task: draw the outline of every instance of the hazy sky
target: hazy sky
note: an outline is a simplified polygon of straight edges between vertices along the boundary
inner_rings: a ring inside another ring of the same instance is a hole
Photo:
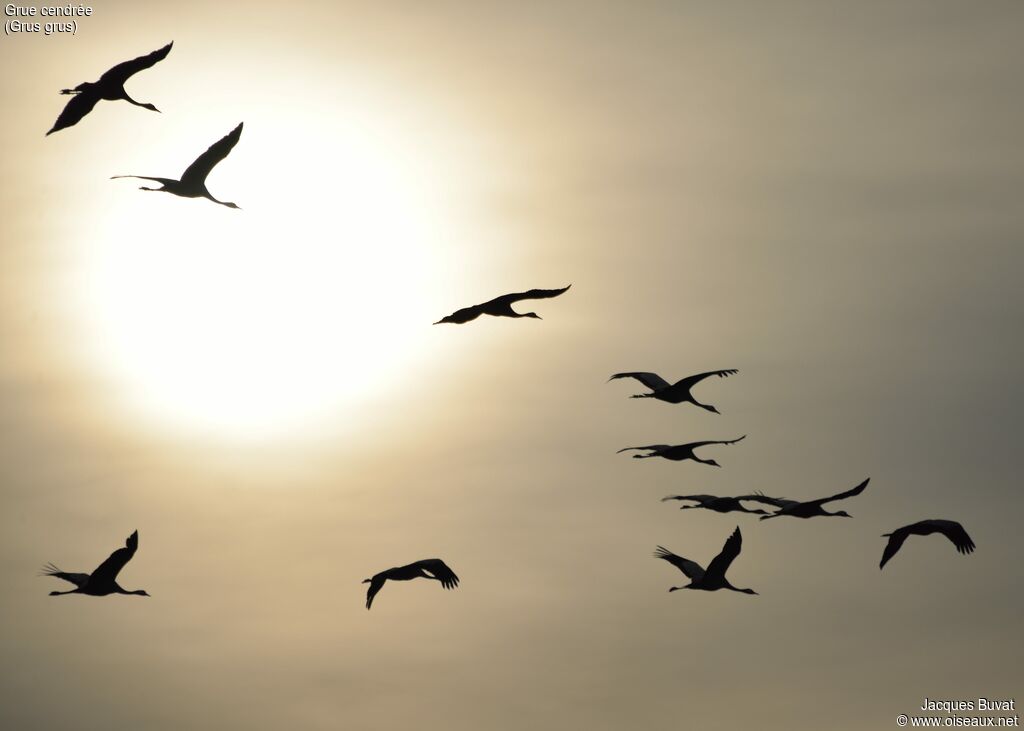
[[[1024,603],[1018,453],[1024,299],[1023,5],[1018,2],[299,3],[96,3],[75,36],[12,35],[0,38],[0,536],[0,727],[14,729],[446,729],[885,729],[929,698],[1011,698],[1020,691]],[[868,476],[867,492],[841,505],[855,518],[759,521],[658,502],[666,493],[766,493],[806,500],[850,488]],[[66,99],[56,93],[174,40],[170,56],[125,85],[163,114],[105,101],[77,125],[44,138]],[[244,120],[242,140],[207,181],[214,195],[244,210],[141,191],[115,174],[177,176],[205,148]],[[43,562],[89,572],[137,528],[141,546],[118,580],[153,597],[48,597],[63,582],[35,576]],[[650,554],[658,543],[706,565],[738,524],[745,540],[729,578],[761,595],[665,591],[684,577]],[[670,379],[726,367],[740,374],[703,383],[696,393],[723,413],[627,398],[643,388],[607,377],[618,370],[655,370]],[[483,319],[460,327],[429,324],[456,309],[507,292],[574,285],[563,297],[531,304],[544,320]],[[979,547],[965,559],[940,537],[912,539],[881,573],[882,532],[931,517],[961,520]],[[386,586],[367,613],[363,579],[386,567],[442,556],[463,580],[453,593],[425,580]],[[741,444],[707,450],[724,468],[615,455],[620,447],[742,436]]]

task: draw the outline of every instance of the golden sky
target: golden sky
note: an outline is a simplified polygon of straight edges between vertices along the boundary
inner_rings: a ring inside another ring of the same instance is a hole
[[[0,39],[0,476],[0,727],[14,729],[742,729],[776,730],[888,728],[927,698],[1010,698],[1023,687],[1019,437],[1024,207],[1022,4],[1015,2],[526,2],[95,3],[75,35],[10,34]],[[868,476],[868,490],[842,505],[855,519],[756,520],[658,502],[666,493],[766,493],[807,500],[850,488]],[[56,93],[174,40],[169,57],[125,85],[162,114],[105,101],[77,125],[44,138],[66,99]],[[118,580],[153,597],[48,597],[60,582],[34,575],[43,562],[88,572],[138,528],[141,546]],[[173,176],[241,121],[242,140],[207,180],[212,194],[244,210],[144,191],[116,174]],[[650,553],[659,544],[706,565],[738,524],[745,542],[729,578],[761,595],[665,591],[682,577]],[[616,371],[655,370],[670,380],[721,367],[740,371],[696,390],[723,414],[627,397],[644,389],[607,377]],[[481,319],[463,326],[430,326],[444,314],[506,292],[573,285],[561,298],[528,303],[544,320]],[[940,537],[913,539],[881,573],[882,533],[928,517],[960,520],[979,547],[965,559]],[[386,586],[367,613],[363,579],[387,567],[442,556],[463,580],[453,593],[425,581]],[[712,451],[723,469],[615,455],[622,446],[738,437],[744,442]]]

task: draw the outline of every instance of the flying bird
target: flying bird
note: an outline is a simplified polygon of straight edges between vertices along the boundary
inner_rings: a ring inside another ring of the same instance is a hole
[[[473,320],[484,314],[499,317],[521,318],[526,317],[541,319],[535,312],[520,313],[513,310],[512,305],[521,300],[553,298],[562,294],[570,288],[571,284],[563,288],[550,290],[534,289],[525,292],[502,295],[484,303],[460,309],[434,323],[435,325],[444,323],[463,324]]]
[[[898,552],[908,536],[913,535],[929,535],[935,533],[940,533],[949,539],[954,545],[959,553],[966,554],[973,552],[976,546],[961,524],[955,521],[940,519],[929,519],[902,527],[890,533],[881,535],[889,538],[879,565],[880,569]]]
[[[365,580],[361,583],[370,583],[367,593],[366,608],[370,609],[375,596],[381,589],[387,580],[404,581],[422,577],[439,581],[445,589],[452,589],[458,586],[460,578],[440,559],[435,558],[421,560],[404,566],[392,568],[376,574],[371,578]]]
[[[723,378],[738,373],[738,369],[727,369],[697,374],[680,380],[673,384],[669,384],[657,374],[648,372],[625,372],[612,375],[608,381],[623,378],[634,378],[653,391],[649,393],[632,395],[631,398],[652,398],[674,404],[688,402],[714,413],[720,413],[714,406],[697,401],[691,392],[691,388],[702,380],[712,376]]]
[[[173,41],[163,47],[146,55],[118,64],[107,71],[95,82],[84,82],[72,89],[62,89],[60,94],[72,96],[60,114],[53,126],[46,135],[74,125],[90,112],[100,100],[123,100],[152,111],[160,112],[153,104],[139,102],[131,98],[125,90],[123,85],[131,76],[140,71],[151,67],[166,57],[172,48]]]
[[[635,459],[655,457],[661,457],[675,461],[691,460],[717,467],[722,466],[713,460],[705,460],[698,457],[694,454],[694,450],[700,447],[710,445],[729,445],[734,444],[744,439],[746,434],[736,439],[724,441],[704,441],[679,445],[653,445],[634,447],[629,447],[618,450],[617,453],[633,450],[648,450],[649,454],[633,455]]]
[[[683,501],[687,500],[696,502],[698,504],[681,506],[679,510],[692,509],[708,509],[720,513],[741,512],[764,515],[769,515],[766,511],[758,509],[751,509],[744,506],[740,501],[747,500],[755,500],[757,496],[748,495],[733,497],[724,497],[702,494],[695,495],[674,495],[663,497],[661,502],[674,500]]]
[[[692,582],[687,585],[669,588],[669,592],[686,589],[713,591],[721,589],[727,589],[756,596],[757,592],[751,589],[742,589],[735,587],[726,579],[725,574],[733,561],[740,553],[742,545],[742,537],[738,526],[725,543],[721,551],[711,562],[706,570],[695,562],[677,555],[660,545],[653,556],[667,561],[684,573]]]
[[[112,179],[121,178],[135,178],[158,182],[162,184],[161,188],[139,187],[142,191],[164,191],[178,196],[191,198],[204,197],[216,203],[235,209],[240,207],[234,203],[217,200],[211,195],[206,186],[206,178],[217,164],[227,156],[239,140],[243,126],[241,122],[234,130],[212,145],[186,169],[179,180],[157,177],[134,175],[122,175],[112,176]]]
[[[51,563],[44,567],[42,574],[56,577],[74,584],[77,588],[67,591],[52,591],[49,596],[57,596],[77,593],[93,596],[105,596],[113,593],[130,595],[151,596],[144,590],[126,590],[116,583],[116,577],[126,564],[134,555],[138,546],[138,531],[134,531],[127,539],[125,547],[116,550],[90,574],[64,572]]]
[[[775,513],[763,516],[761,520],[775,517],[786,516],[801,518],[808,518],[822,516],[845,517],[853,517],[844,511],[838,511],[834,513],[825,511],[822,506],[827,503],[840,500],[858,495],[863,492],[871,479],[868,478],[854,488],[835,495],[810,501],[801,502],[783,498],[777,498],[766,496],[759,493],[749,498],[779,508]]]

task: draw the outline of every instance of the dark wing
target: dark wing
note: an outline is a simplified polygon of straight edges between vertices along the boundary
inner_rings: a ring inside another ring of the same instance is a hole
[[[702,504],[716,499],[716,496],[700,494],[701,495],[672,495],[662,498],[661,501],[680,500],[692,500]]]
[[[855,487],[847,491],[828,497],[806,502],[806,504],[811,505],[816,504],[820,506],[826,503],[839,500],[858,495],[863,492],[871,478],[867,478],[861,483]]]
[[[69,582],[80,588],[85,586],[89,579],[89,575],[85,574],[64,572],[50,562],[42,570],[41,575],[53,576]]]
[[[734,444],[746,438],[746,434],[734,440],[713,440],[691,443],[684,445],[679,445],[682,446],[689,447],[691,451],[702,446],[713,445],[729,445]]]
[[[738,373],[737,369],[722,370],[707,372],[687,377],[673,384],[673,387],[680,387],[688,390],[697,383],[711,376],[727,377],[734,374]]]
[[[98,84],[122,84],[130,77],[137,72],[151,67],[166,57],[173,46],[173,41],[161,48],[148,54],[116,65],[103,74],[99,80]]]
[[[779,498],[767,496],[760,492],[750,495],[738,496],[737,499],[742,500],[753,501],[781,508],[790,505],[798,504],[798,501],[783,498]]]
[[[90,91],[74,94],[65,106],[52,127],[46,135],[74,125],[90,112],[101,98],[97,92]]]
[[[659,545],[657,549],[654,553],[654,556],[667,561],[684,573],[688,577],[695,582],[700,581],[704,575],[705,571],[700,565],[693,561],[682,557],[675,554]]]
[[[458,586],[459,582],[458,576],[447,566],[443,560],[434,558],[418,561],[411,565],[419,566],[425,571],[431,574],[435,579],[439,580],[445,589],[452,589]]]
[[[372,577],[370,581],[370,586],[367,592],[366,607],[368,611],[370,609],[374,598],[383,586],[387,579],[385,571]]]
[[[671,385],[655,373],[647,372],[626,372],[614,374],[609,380],[624,378],[634,378],[653,391],[656,391],[670,386]]]
[[[134,555],[138,546],[138,532],[134,531],[127,539],[125,547],[115,551],[91,573],[90,580],[101,583],[114,582],[118,574]]]
[[[235,129],[212,145],[185,170],[181,178],[181,183],[186,186],[203,184],[210,171],[222,160],[226,157],[237,143],[243,128],[242,122]]]
[[[975,544],[961,524],[954,521],[948,520],[932,519],[934,520],[924,521],[936,530],[946,536],[954,545],[959,553],[966,554],[973,552],[975,548]]]
[[[739,555],[742,545],[742,537],[738,526],[724,544],[722,551],[710,562],[706,573],[712,576],[723,577],[734,559]]]
[[[546,290],[542,289],[532,289],[525,292],[508,294],[498,297],[491,301],[494,304],[501,303],[510,305],[518,301],[526,299],[537,299],[552,298],[561,295],[571,287],[571,284],[563,288],[559,289]]]
[[[880,570],[899,550],[910,533],[909,526],[898,529],[889,534],[889,539],[883,552],[883,555],[879,566]]]

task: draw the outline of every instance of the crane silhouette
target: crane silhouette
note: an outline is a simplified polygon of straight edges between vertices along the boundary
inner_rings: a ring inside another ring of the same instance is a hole
[[[959,553],[967,555],[975,550],[975,544],[961,524],[955,521],[942,519],[928,519],[902,527],[892,532],[881,536],[889,538],[879,566],[880,570],[898,552],[906,539],[911,535],[928,535],[939,532],[951,541]]]
[[[55,596],[79,593],[92,596],[105,596],[113,593],[130,595],[151,596],[144,590],[126,590],[116,583],[116,577],[136,552],[138,545],[138,531],[136,530],[127,538],[125,547],[116,550],[90,574],[64,572],[50,562],[43,570],[43,575],[56,577],[74,584],[76,588],[68,591],[52,591],[49,596]]]
[[[473,320],[484,314],[499,317],[521,318],[525,317],[543,319],[534,312],[520,313],[513,310],[512,305],[521,300],[553,298],[562,294],[570,288],[571,284],[563,288],[550,290],[534,289],[525,292],[502,295],[484,303],[460,309],[432,324],[446,324],[463,324]]]
[[[165,46],[146,55],[118,64],[107,71],[95,82],[84,82],[72,89],[63,89],[59,94],[72,96],[58,117],[52,128],[46,134],[47,136],[62,129],[75,125],[94,108],[100,100],[123,100],[152,111],[160,112],[153,104],[139,102],[131,98],[124,89],[124,84],[131,76],[140,71],[151,67],[166,57],[173,46],[173,41]]]
[[[713,460],[704,460],[695,455],[694,450],[703,446],[712,445],[729,445],[734,444],[744,439],[746,434],[736,439],[723,441],[703,441],[679,445],[653,445],[622,448],[617,453],[633,450],[649,450],[648,454],[632,455],[636,459],[655,457],[661,457],[674,461],[690,460],[718,467],[722,466]]]
[[[760,493],[749,498],[779,508],[776,512],[762,517],[761,520],[777,517],[786,516],[801,518],[809,518],[822,516],[841,517],[853,517],[844,511],[838,511],[834,513],[825,511],[822,506],[830,502],[840,500],[858,495],[863,492],[871,479],[867,478],[863,482],[847,491],[831,496],[810,501],[796,501],[784,498],[777,498],[766,496]]]
[[[192,198],[203,197],[221,205],[235,209],[240,207],[234,203],[217,200],[211,195],[206,186],[206,178],[214,167],[227,156],[239,140],[243,126],[241,122],[236,128],[212,145],[186,169],[179,180],[157,177],[134,175],[122,175],[112,176],[112,179],[123,178],[135,178],[158,182],[162,184],[160,188],[140,187],[142,191],[164,191],[178,196]]]
[[[674,404],[688,402],[713,413],[721,414],[714,406],[697,401],[691,392],[691,388],[702,380],[712,376],[717,376],[723,378],[738,373],[738,369],[727,369],[693,375],[670,384],[655,373],[647,372],[630,372],[618,373],[611,376],[609,381],[622,378],[634,378],[653,391],[649,393],[632,395],[631,398],[652,398]]]
[[[458,586],[460,578],[440,559],[434,558],[421,560],[401,567],[394,567],[378,573],[362,582],[371,584],[367,591],[366,608],[370,609],[375,596],[389,579],[395,581],[406,581],[418,578],[425,578],[438,580],[445,589],[452,589]]]
[[[706,570],[695,562],[677,555],[660,545],[653,556],[667,561],[684,573],[692,582],[687,585],[669,588],[669,592],[685,589],[712,591],[724,589],[755,595],[758,593],[751,589],[741,589],[734,586],[726,579],[725,574],[733,561],[740,553],[742,545],[742,537],[738,526],[726,541],[720,553],[711,561]]]
[[[753,514],[768,515],[766,511],[758,509],[751,509],[744,506],[740,501],[747,500],[753,500],[757,497],[748,495],[733,497],[724,497],[702,494],[694,495],[673,495],[662,498],[662,502],[674,500],[681,501],[689,500],[698,503],[694,505],[682,505],[679,510],[692,509],[708,509],[719,513],[740,512]]]

